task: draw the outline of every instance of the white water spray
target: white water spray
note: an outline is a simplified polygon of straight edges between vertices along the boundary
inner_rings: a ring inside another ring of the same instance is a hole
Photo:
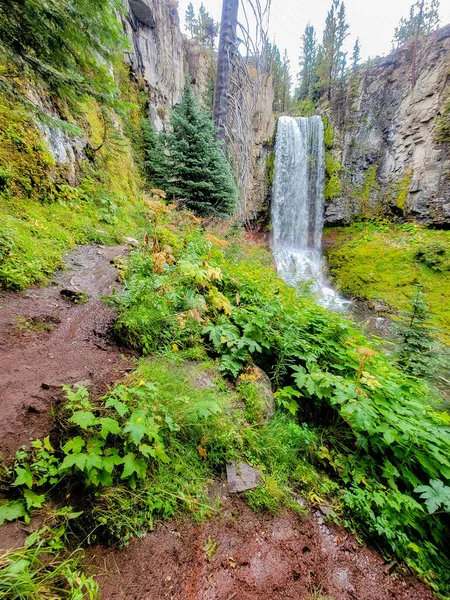
[[[324,177],[325,171],[324,154],[324,131],[321,117],[295,118],[283,116],[279,118],[275,150],[275,165],[272,200],[273,251],[278,271],[282,279],[290,285],[296,286],[302,281],[311,281],[320,303],[327,306],[341,307],[344,302],[325,282],[323,274],[321,249],[324,206]]]

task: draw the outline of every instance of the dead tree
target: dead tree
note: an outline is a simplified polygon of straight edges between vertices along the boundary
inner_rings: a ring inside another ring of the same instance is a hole
[[[254,165],[254,158],[252,154],[255,139],[258,135],[262,120],[261,101],[266,88],[270,83],[270,62],[267,52],[268,43],[267,30],[270,8],[270,0],[240,0],[240,18],[238,22],[236,10],[236,26],[234,30],[234,42],[228,21],[224,28],[222,23],[215,93],[214,120],[219,130],[218,137],[224,141],[232,155],[240,190],[239,217],[243,217],[247,214],[248,200],[251,190],[251,182]],[[224,0],[223,13],[229,19],[229,13],[226,8],[226,4],[233,4],[236,0]],[[224,39],[222,47],[222,32]]]
[[[223,0],[222,13],[218,53],[218,57],[215,90],[214,96],[213,117],[217,131],[217,138],[223,140],[225,148],[226,136],[226,128],[228,109],[228,101],[230,90],[231,67],[233,58],[237,51],[236,34],[239,0]]]

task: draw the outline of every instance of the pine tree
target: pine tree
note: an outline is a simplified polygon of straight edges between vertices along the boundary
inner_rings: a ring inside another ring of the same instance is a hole
[[[333,88],[335,83],[343,71],[343,62],[345,62],[345,54],[342,50],[344,41],[348,35],[348,24],[346,23],[345,6],[341,0],[332,0],[332,5],[327,15],[322,44],[321,59],[318,65],[319,86],[322,94],[327,96],[328,100],[331,99]]]
[[[292,104],[291,91],[292,81],[292,77],[290,71],[290,60],[287,51],[286,49],[283,56],[282,69],[282,91],[283,89],[282,98],[282,112],[289,112]]]
[[[440,19],[439,14],[439,0],[418,0],[410,7],[409,18],[401,18],[399,25],[395,30],[393,45],[399,47],[405,44],[417,36],[419,38],[432,32],[439,26]]]
[[[165,142],[168,153],[167,160],[169,179],[166,189],[172,196],[181,200],[184,206],[200,215],[210,215],[223,216],[231,214],[235,210],[237,199],[237,190],[231,169],[225,158],[221,148],[221,143],[214,139],[214,125],[210,117],[196,102],[190,85],[187,81],[181,101],[173,110],[170,119],[170,132],[165,135]]]
[[[304,100],[312,97],[315,80],[315,76],[317,52],[317,47],[315,31],[313,26],[308,24],[305,29],[302,39],[302,54],[299,61],[301,69],[298,75],[299,85],[299,91],[298,95],[300,100]]]
[[[214,48],[215,42],[219,32],[219,25],[205,8],[203,3],[202,3],[199,10],[198,18],[195,20],[193,28],[194,33],[194,37],[200,41],[200,43],[211,48]]]
[[[286,50],[282,60],[279,48],[275,45],[267,44],[266,53],[269,57],[270,71],[272,75],[274,84],[274,95],[273,110],[275,113],[282,114],[289,111],[292,105],[291,91],[292,79],[290,72],[290,62]]]
[[[148,119],[143,119],[141,123],[141,139],[140,148],[142,172],[149,187],[152,188],[165,188],[168,178],[168,168],[164,148],[158,135],[155,131]]]
[[[356,71],[359,65],[360,57],[360,45],[359,38],[357,38],[354,45],[352,56],[352,72]]]
[[[407,371],[415,376],[422,377],[424,376],[431,377],[435,374],[436,368],[435,352],[434,351],[435,341],[433,337],[433,330],[430,326],[431,315],[428,311],[428,306],[426,303],[426,297],[421,286],[418,285],[416,295],[412,302],[410,311],[402,316],[402,323],[396,327],[399,333],[398,358],[398,363]]]
[[[194,34],[196,26],[198,25],[197,20],[195,16],[194,8],[192,2],[189,4],[185,13],[185,28],[190,34],[191,38],[194,37]]]
[[[121,0],[74,0],[67,2],[52,0],[1,0],[0,5],[0,62],[3,67],[0,73],[0,90],[24,102],[29,103],[16,81],[16,77],[22,80],[33,81],[47,88],[52,93],[69,101],[88,93],[105,103],[114,103],[116,99],[116,88],[109,71],[115,56],[124,46],[121,26],[116,15],[124,11]]]

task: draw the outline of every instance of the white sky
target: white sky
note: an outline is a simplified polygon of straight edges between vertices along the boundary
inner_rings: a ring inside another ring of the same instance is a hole
[[[386,55],[390,52],[394,31],[402,16],[408,16],[410,7],[414,0],[345,0],[347,19],[349,26],[349,35],[346,41],[346,47],[350,56],[356,39],[360,37],[361,47],[361,55],[364,60],[370,57]],[[323,27],[325,22],[326,15],[331,5],[331,0],[272,0],[270,23],[269,29],[271,40],[277,44],[282,54],[287,50],[291,63],[291,71],[297,74],[301,43],[301,37],[309,21],[315,28],[318,40],[321,41]],[[216,20],[220,20],[222,0],[203,0],[206,9],[213,15]],[[440,27],[450,23],[450,0],[440,0]],[[184,33],[184,16],[189,0],[179,0],[179,10],[182,27]],[[196,13],[200,6],[201,0],[192,0]]]

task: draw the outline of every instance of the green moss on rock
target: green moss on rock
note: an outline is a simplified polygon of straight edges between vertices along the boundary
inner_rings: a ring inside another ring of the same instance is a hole
[[[333,244],[328,251],[328,261],[337,286],[347,295],[369,300],[378,299],[385,302],[395,310],[406,311],[418,285],[422,284],[433,318],[434,325],[442,330],[446,339],[450,341],[450,271],[448,267],[450,240],[450,231],[442,231],[427,229],[411,223],[400,225],[367,222],[354,224],[344,228],[325,229],[324,235],[333,239]]]
[[[92,99],[80,102],[77,111],[78,123],[83,129],[91,147],[96,149],[91,155],[79,164],[80,184],[74,188],[64,180],[62,170],[56,164],[31,116],[19,105],[13,105],[4,97],[0,95],[0,288],[21,289],[44,282],[62,263],[62,255],[77,244],[92,243],[115,244],[125,235],[136,235],[138,228],[143,225],[146,210],[140,189],[140,179],[129,135],[125,135],[124,120],[131,127],[135,119],[136,105],[130,104],[120,116],[101,106]],[[129,80],[129,88],[133,90],[133,84]],[[127,96],[127,102],[134,98]]]
[[[377,201],[377,196],[380,190],[380,187],[377,181],[378,164],[374,164],[364,171],[362,183],[354,189],[354,197],[359,208],[359,213],[362,218],[369,218],[376,215],[376,207],[380,205]]]

